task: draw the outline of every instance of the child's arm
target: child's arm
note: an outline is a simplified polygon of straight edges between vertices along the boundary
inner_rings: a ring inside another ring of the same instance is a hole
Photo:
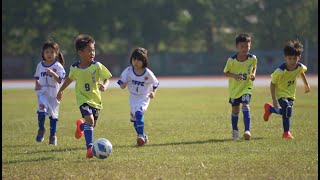
[[[149,92],[149,96],[151,99],[155,97],[157,89],[153,89],[153,90],[150,94]]]
[[[64,90],[71,84],[73,80],[72,80],[68,77],[67,77],[64,82],[60,89],[59,90],[57,94],[57,100],[60,101],[61,101],[62,97],[63,90]]]
[[[35,91],[42,89],[41,88],[41,86],[38,80],[35,80]]]
[[[103,82],[103,84],[99,83],[98,86],[99,84],[99,90],[103,92],[107,89],[108,86],[110,81],[108,80],[110,79],[105,79]]]
[[[270,89],[273,102],[273,106],[276,108],[278,108],[278,104],[275,93],[275,83],[274,85],[271,81],[270,85]]]
[[[249,78],[250,78],[250,80],[254,81],[255,79],[256,74],[256,70],[255,66],[252,70],[252,71]]]
[[[241,75],[235,74],[228,72],[227,72],[223,74],[225,75],[225,76],[234,78],[235,79],[238,81],[243,79],[243,76]]]
[[[56,81],[60,84],[62,82],[62,78],[61,80],[60,78],[57,73],[56,73],[52,70],[48,68],[46,68],[46,72],[50,75],[52,75]]]
[[[310,92],[310,87],[307,80],[306,76],[304,72],[303,71],[300,75],[301,78],[304,84],[305,92],[306,93]]]

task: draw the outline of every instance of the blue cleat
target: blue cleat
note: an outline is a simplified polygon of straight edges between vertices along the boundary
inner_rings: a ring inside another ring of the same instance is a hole
[[[44,136],[43,138],[45,131],[46,130],[40,131],[42,130],[38,130],[38,133],[36,139],[37,142],[41,142],[44,141]]]
[[[57,143],[57,137],[55,136],[50,136],[49,139],[49,144],[55,145],[56,147]]]

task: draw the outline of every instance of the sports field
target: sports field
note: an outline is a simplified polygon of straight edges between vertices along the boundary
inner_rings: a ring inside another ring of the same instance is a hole
[[[66,89],[62,100],[57,131],[58,142],[57,146],[48,145],[49,127],[48,117],[45,124],[47,131],[45,135],[45,141],[41,143],[35,141],[37,130],[37,102],[35,92],[31,89],[2,89],[2,179],[318,179],[318,86],[311,86],[311,93],[305,94],[302,86],[298,86],[293,115],[291,122],[291,130],[294,140],[282,140],[282,122],[280,116],[272,115],[268,122],[264,122],[262,116],[264,102],[271,102],[269,87],[254,87],[251,106],[251,128],[252,140],[248,141],[242,139],[238,141],[231,141],[231,124],[230,120],[231,108],[228,102],[228,94],[227,87],[164,88],[160,86],[156,98],[152,100],[145,116],[145,129],[151,143],[143,147],[135,147],[135,130],[129,120],[128,91],[112,88],[103,94],[103,101],[104,109],[101,111],[95,132],[95,139],[106,138],[113,143],[113,153],[106,159],[85,159],[85,141],[82,137],[79,141],[74,138],[75,120],[81,116],[76,104],[73,89]],[[242,112],[239,119],[239,130],[243,130]]]

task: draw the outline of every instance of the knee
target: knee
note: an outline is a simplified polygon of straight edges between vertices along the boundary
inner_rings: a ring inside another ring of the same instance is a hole
[[[136,119],[137,123],[143,123],[143,113],[140,111],[136,111],[135,114]]]
[[[286,106],[284,109],[283,113],[283,117],[290,118],[292,115],[292,106],[288,105],[290,106]]]
[[[244,104],[246,105],[242,105],[242,111],[250,111],[250,108],[248,104]]]

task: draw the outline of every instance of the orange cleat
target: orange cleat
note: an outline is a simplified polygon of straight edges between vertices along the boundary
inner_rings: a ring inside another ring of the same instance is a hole
[[[286,139],[293,139],[293,137],[289,131],[288,132],[284,132],[283,134],[283,138]]]
[[[92,148],[91,146],[88,150],[87,148],[86,158],[93,158]]]
[[[265,103],[264,108],[265,112],[264,110],[264,116],[263,114],[264,121],[268,121],[271,114],[270,110],[271,109],[269,108],[273,106],[269,103]]]
[[[75,138],[78,139],[82,137],[83,133],[84,132],[80,129],[80,125],[84,122],[83,121],[82,119],[78,119],[76,122],[77,128],[75,132]]]

